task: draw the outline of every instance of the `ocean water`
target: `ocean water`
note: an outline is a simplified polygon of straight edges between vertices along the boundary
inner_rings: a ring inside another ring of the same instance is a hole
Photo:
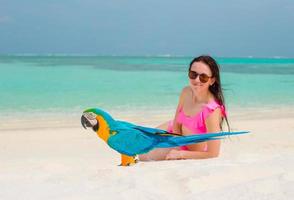
[[[181,89],[188,84],[187,70],[192,57],[116,57],[74,56],[0,56],[0,116],[12,115],[16,113],[21,115],[35,113],[51,114],[61,113],[68,114],[79,113],[83,110],[90,107],[99,107],[108,110],[127,111],[175,109]],[[227,106],[235,108],[255,108],[289,106],[294,106],[294,59],[276,58],[216,58],[221,67],[221,77]]]

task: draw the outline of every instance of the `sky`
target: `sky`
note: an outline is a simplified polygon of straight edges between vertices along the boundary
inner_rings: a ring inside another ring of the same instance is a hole
[[[131,56],[148,55],[167,55],[190,56],[205,54],[226,57],[245,57],[249,56],[258,57],[294,57],[294,0],[208,0],[204,1],[194,0],[68,0],[49,0],[45,1],[35,0],[0,0],[0,54],[70,54],[93,55],[127,55]]]

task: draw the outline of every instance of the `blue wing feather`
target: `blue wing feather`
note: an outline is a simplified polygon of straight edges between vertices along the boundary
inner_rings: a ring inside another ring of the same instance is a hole
[[[223,139],[225,135],[226,136],[231,135],[236,135],[248,133],[248,131],[243,131],[239,132],[228,132],[212,133],[204,134],[198,135],[200,134],[194,135],[175,137],[169,136],[171,137],[166,137],[166,139],[161,142],[157,143],[156,147],[154,148],[164,148],[180,146],[188,145],[211,140],[216,140]]]
[[[109,138],[107,142],[110,147],[111,147],[120,153],[132,156],[139,154],[142,154],[147,152],[154,148],[157,144],[157,139],[149,136],[143,133],[138,130],[133,130],[129,129],[131,130],[117,130],[117,133]]]
[[[170,133],[164,130],[155,128],[146,127],[133,124],[128,122],[122,121],[116,121],[116,125],[119,125],[121,127],[125,127],[123,126],[130,128],[136,129],[146,133],[161,135],[162,134],[167,134],[173,136],[178,134],[172,133]]]

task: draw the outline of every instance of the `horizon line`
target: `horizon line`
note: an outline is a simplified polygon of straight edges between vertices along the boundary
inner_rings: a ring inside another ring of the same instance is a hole
[[[161,54],[155,55],[157,54],[151,55],[153,54],[137,55],[122,55],[124,54],[119,55],[115,54],[110,55],[104,54],[106,55],[92,54],[80,54],[68,53],[70,54],[62,53],[39,53],[41,54],[33,53],[15,53],[11,54],[0,54],[0,57],[10,56],[21,57],[36,57],[40,56],[47,57],[153,57],[170,58],[175,57],[184,58],[191,57],[195,57],[195,55],[179,55],[165,54]],[[294,55],[293,57],[279,56],[271,56],[267,57],[263,56],[251,56],[253,55],[245,56],[224,56],[210,55],[213,57],[218,58],[243,58],[262,59],[294,59]],[[199,54],[202,55],[209,55],[211,54]]]

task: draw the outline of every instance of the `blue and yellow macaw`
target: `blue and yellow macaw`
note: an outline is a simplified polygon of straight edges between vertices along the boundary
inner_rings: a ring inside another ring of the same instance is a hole
[[[113,119],[109,114],[102,110],[97,108],[92,108],[84,111],[81,119],[81,123],[84,128],[91,127],[93,131],[113,149],[121,154],[121,166],[128,166],[136,163],[135,155],[146,153],[155,148],[164,148],[182,146],[210,140],[217,140],[222,138],[227,135],[233,135],[246,133],[248,132],[228,132],[212,133],[199,135],[195,134],[195,135],[184,136],[169,132],[159,129],[140,126],[126,122]]]

